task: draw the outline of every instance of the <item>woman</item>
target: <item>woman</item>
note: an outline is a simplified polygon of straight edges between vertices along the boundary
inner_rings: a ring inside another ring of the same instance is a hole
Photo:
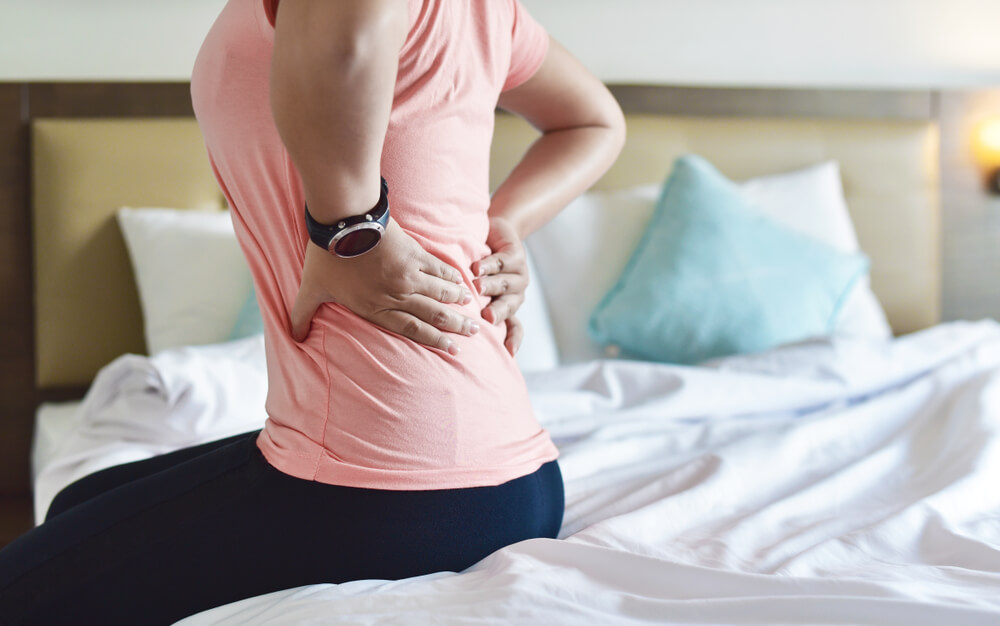
[[[251,269],[265,324],[269,388],[264,429],[101,472],[70,485],[55,500],[45,523],[0,552],[0,623],[102,623],[166,623],[227,602],[303,584],[374,578],[392,579],[468,567],[497,549],[522,539],[557,536],[564,501],[555,448],[535,420],[513,356],[523,333],[514,316],[528,280],[521,241],[605,171],[620,150],[625,128],[614,98],[512,0],[230,0],[202,46],[192,78],[192,97],[214,170],[231,206],[236,232]],[[488,163],[494,111],[496,105],[525,117],[543,133],[492,198],[488,195]]]

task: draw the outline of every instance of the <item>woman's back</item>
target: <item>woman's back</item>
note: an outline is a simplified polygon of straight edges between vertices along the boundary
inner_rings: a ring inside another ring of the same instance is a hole
[[[269,377],[268,422],[257,444],[271,463],[289,475],[335,484],[382,489],[425,490],[496,484],[527,474],[557,454],[533,416],[522,378],[504,344],[505,328],[482,322],[478,335],[453,337],[461,351],[456,355],[427,347],[380,328],[334,303],[320,307],[304,344],[291,339],[289,313],[297,293],[307,241],[302,216],[304,198],[301,183],[272,120],[268,90],[273,31],[263,0],[231,0],[210,32],[197,61],[191,83],[194,104],[217,175],[230,203],[238,236],[250,264],[265,324]],[[470,264],[491,253],[485,242],[489,226],[488,162],[494,111],[500,92],[528,79],[546,57],[547,35],[514,2],[410,0],[410,31],[402,50],[392,109],[380,167],[390,186],[391,215],[421,246],[462,273],[464,283],[474,294]],[[474,319],[490,299],[476,295],[471,303],[454,308]]]

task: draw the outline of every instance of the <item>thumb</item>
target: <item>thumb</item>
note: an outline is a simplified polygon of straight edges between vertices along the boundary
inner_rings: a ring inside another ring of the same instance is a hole
[[[320,299],[312,295],[312,291],[304,288],[301,285],[292,308],[291,315],[291,322],[292,338],[297,342],[303,342],[309,334],[312,319],[317,309],[322,302]]]

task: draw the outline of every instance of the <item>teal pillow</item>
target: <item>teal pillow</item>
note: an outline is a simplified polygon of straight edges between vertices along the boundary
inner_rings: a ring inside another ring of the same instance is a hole
[[[689,365],[718,356],[766,350],[780,344],[831,333],[840,307],[855,282],[867,273],[868,259],[860,254],[846,254],[771,220],[743,199],[737,187],[700,156],[688,155],[678,158],[665,185],[652,218],[624,272],[590,317],[589,332],[601,344],[617,345],[625,356]]]
[[[251,286],[251,290],[241,309],[229,337],[230,341],[240,339],[254,335],[263,333],[263,324],[262,317],[254,290]]]

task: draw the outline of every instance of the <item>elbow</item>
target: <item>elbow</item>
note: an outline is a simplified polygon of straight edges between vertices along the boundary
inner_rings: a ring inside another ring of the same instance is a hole
[[[604,129],[609,156],[614,159],[620,154],[626,141],[627,129],[624,113],[614,96],[605,87],[603,97],[600,102],[599,113],[592,125]]]
[[[620,154],[625,144],[627,133],[627,127],[625,117],[623,112],[616,100],[608,93],[612,103],[606,124],[609,134],[609,142],[615,158]]]

